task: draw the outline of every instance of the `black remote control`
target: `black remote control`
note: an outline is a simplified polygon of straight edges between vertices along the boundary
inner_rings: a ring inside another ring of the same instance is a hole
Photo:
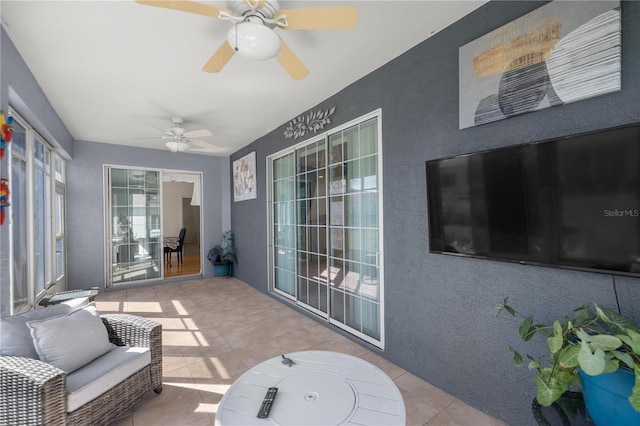
[[[270,387],[266,393],[263,401],[257,415],[258,418],[267,418],[278,390],[278,387]]]

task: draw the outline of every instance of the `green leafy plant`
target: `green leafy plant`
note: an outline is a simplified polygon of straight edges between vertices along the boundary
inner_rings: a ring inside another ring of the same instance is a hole
[[[233,232],[231,230],[227,230],[222,234],[221,243],[210,249],[207,256],[209,261],[216,265],[223,265],[236,262],[235,239]]]
[[[538,359],[526,354],[529,368],[537,372],[533,382],[537,390],[536,400],[543,406],[549,406],[561,398],[564,393],[571,387],[579,384],[578,369],[591,376],[614,372],[623,367],[635,373],[635,383],[629,401],[636,411],[640,411],[640,331],[637,325],[631,320],[610,309],[591,303],[579,307],[573,310],[573,316],[554,321],[552,325],[536,323],[533,316],[524,316],[509,305],[507,297],[502,303],[497,304],[494,310],[494,316],[498,317],[503,311],[522,319],[518,329],[521,338],[527,343],[536,333],[545,336],[551,357]],[[508,348],[513,354],[513,360],[518,367],[524,364],[524,357],[509,344]]]

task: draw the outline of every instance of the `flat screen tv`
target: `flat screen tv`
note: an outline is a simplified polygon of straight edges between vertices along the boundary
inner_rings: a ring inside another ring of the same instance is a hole
[[[435,160],[426,162],[429,238],[430,252],[627,275],[640,277],[640,124],[556,139]]]

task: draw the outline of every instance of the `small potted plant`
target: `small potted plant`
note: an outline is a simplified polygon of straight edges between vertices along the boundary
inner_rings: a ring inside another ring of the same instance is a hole
[[[222,235],[221,243],[211,248],[208,254],[208,260],[214,265],[214,275],[217,277],[225,277],[231,275],[231,265],[236,261],[236,257],[234,235],[231,230],[227,230]]]
[[[591,417],[597,425],[621,425],[640,424],[640,330],[634,322],[612,310],[594,303],[583,305],[573,310],[573,316],[554,321],[552,325],[536,323],[532,316],[523,316],[505,301],[497,304],[494,311],[496,318],[502,311],[523,318],[518,330],[523,341],[528,342],[536,333],[546,337],[547,345],[551,355],[550,359],[538,359],[526,354],[530,369],[536,370],[534,384],[537,389],[536,399],[541,406],[548,406],[559,400],[570,389],[581,385],[585,403]],[[514,356],[515,365],[522,366],[524,357],[512,347],[507,346]]]

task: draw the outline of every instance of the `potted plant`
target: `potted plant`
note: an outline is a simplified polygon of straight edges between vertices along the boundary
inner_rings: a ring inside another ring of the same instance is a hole
[[[231,275],[231,267],[232,263],[236,262],[236,258],[234,234],[231,230],[227,230],[222,235],[221,243],[212,247],[208,253],[208,260],[214,265],[214,275],[217,277],[225,277]]]
[[[632,320],[595,303],[586,304],[573,310],[573,315],[554,321],[552,325],[536,323],[533,317],[520,314],[505,300],[494,308],[494,317],[505,311],[512,316],[520,316],[522,320],[518,330],[523,341],[528,342],[536,333],[545,336],[551,358],[536,359],[530,355],[525,355],[529,361],[529,368],[536,371],[534,382],[537,392],[536,399],[541,406],[548,406],[559,400],[567,391],[581,385],[585,403],[592,420],[598,425],[640,425],[640,330]],[[512,347],[507,346],[513,354],[515,365],[522,366],[524,357]]]

